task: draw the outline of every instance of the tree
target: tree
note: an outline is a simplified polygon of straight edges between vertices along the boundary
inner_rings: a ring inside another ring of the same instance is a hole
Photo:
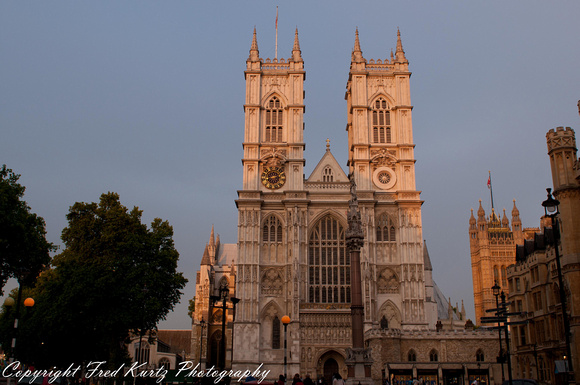
[[[174,248],[172,227],[165,221],[156,218],[149,229],[141,221],[142,212],[136,207],[129,211],[120,202],[117,193],[102,194],[99,203],[76,203],[70,208],[67,218],[69,223],[62,233],[62,239],[65,245],[63,252],[53,258],[52,268],[40,275],[35,290],[36,306],[28,326],[37,331],[35,341],[29,341],[30,359],[45,365],[67,365],[73,362],[96,360],[106,360],[112,368],[127,359],[125,344],[131,332],[144,334],[156,326],[178,302],[187,281],[177,270],[178,253]],[[34,349],[42,351],[41,347],[52,353],[46,357],[35,356]]]
[[[18,183],[20,176],[4,165],[0,170],[0,294],[4,293],[3,288],[9,278],[16,278],[22,286],[32,284],[38,274],[50,261],[49,252],[54,249],[53,245],[46,241],[45,223],[43,219],[30,211],[30,207],[22,199],[26,188]]]

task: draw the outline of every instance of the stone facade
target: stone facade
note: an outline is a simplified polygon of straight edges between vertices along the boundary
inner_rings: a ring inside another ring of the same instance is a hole
[[[238,245],[223,245],[211,235],[197,276],[194,320],[192,352],[200,351],[202,364],[214,365],[218,356],[222,310],[212,306],[209,297],[225,287],[240,300],[235,310],[229,305],[227,319],[225,367],[242,370],[263,364],[275,380],[284,370],[284,328],[280,321],[286,314],[292,321],[287,328],[288,354],[287,374],[309,374],[314,378],[338,372],[346,377],[347,349],[353,345],[351,314],[351,268],[346,245],[347,214],[351,187],[346,173],[333,156],[328,140],[324,154],[308,178],[304,178],[304,64],[296,31],[290,59],[261,59],[255,30],[245,72],[246,86],[242,189],[238,191]],[[404,374],[390,371],[390,364],[406,362],[409,347],[429,342],[442,353],[438,356],[452,363],[465,383],[468,363],[472,362],[492,381],[492,366],[494,335],[484,332],[464,331],[465,320],[455,321],[458,327],[436,333],[439,291],[433,281],[431,263],[422,238],[421,199],[415,185],[415,166],[408,64],[398,32],[395,52],[387,59],[367,60],[363,57],[357,30],[346,89],[348,150],[348,173],[354,175],[364,239],[360,254],[365,347],[378,348],[372,367],[373,380],[379,383],[384,373],[393,380]],[[462,356],[467,349],[455,348],[449,350],[441,343],[460,344],[461,338],[465,336],[470,349],[480,342],[485,353],[477,364],[475,354]],[[384,351],[393,340],[401,353],[392,357]],[[441,365],[438,358],[429,362],[429,367]],[[210,324],[202,329],[201,319]],[[445,325],[455,325],[452,319]]]

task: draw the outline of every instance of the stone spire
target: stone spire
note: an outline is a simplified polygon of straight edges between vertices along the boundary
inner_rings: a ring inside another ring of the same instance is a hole
[[[479,206],[477,214],[478,214],[478,220],[481,221],[485,221],[485,212],[482,206],[481,199],[479,201]]]
[[[476,224],[476,220],[473,213],[473,209],[471,209],[471,215],[469,220],[469,224],[471,225],[475,225]]]
[[[516,206],[516,201],[514,198],[513,203],[513,208],[511,213],[512,215],[512,222],[517,221],[515,220],[519,221],[520,219],[519,217],[520,213],[517,207]]]
[[[509,221],[506,215],[506,212],[504,207],[503,212],[502,223],[502,227],[506,227],[505,228],[509,227]]]
[[[301,56],[301,52],[300,48],[298,34],[298,30],[296,26],[294,42],[292,53],[292,59],[295,61],[303,61],[302,57]]]
[[[208,245],[206,244],[201,262],[201,265],[210,265],[210,259],[208,249]]]
[[[249,52],[250,52],[248,60],[253,61],[259,61],[259,53],[257,41],[256,32],[256,28],[254,27],[252,42],[251,47]]]
[[[357,26],[355,33],[355,42],[351,60],[354,62],[363,62],[364,60],[361,49],[360,44],[359,37],[358,28]]]
[[[211,228],[210,238],[209,242],[210,246],[215,246],[215,241],[214,230],[214,226],[212,223],[212,230]]]
[[[397,40],[396,53],[395,51],[396,57],[396,61],[402,63],[408,63],[407,59],[406,59],[402,44],[401,37],[399,29],[397,31]]]

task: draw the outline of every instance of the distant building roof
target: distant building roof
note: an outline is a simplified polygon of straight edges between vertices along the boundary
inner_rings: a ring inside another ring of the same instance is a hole
[[[237,258],[238,251],[237,244],[221,244],[218,252],[218,256],[216,258],[217,265],[222,266],[228,266],[235,262]]]
[[[186,356],[189,356],[191,352],[192,329],[187,330],[158,330],[157,335],[158,339],[164,343],[170,346],[170,351],[173,353],[180,354],[184,351]]]

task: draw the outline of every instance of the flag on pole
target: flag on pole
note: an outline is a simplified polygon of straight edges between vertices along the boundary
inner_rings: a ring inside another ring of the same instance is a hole
[[[490,190],[491,188],[491,176],[489,175],[487,183],[487,186]]]
[[[278,18],[278,5],[277,7],[277,12],[276,16],[275,25],[276,30],[277,30]]]

